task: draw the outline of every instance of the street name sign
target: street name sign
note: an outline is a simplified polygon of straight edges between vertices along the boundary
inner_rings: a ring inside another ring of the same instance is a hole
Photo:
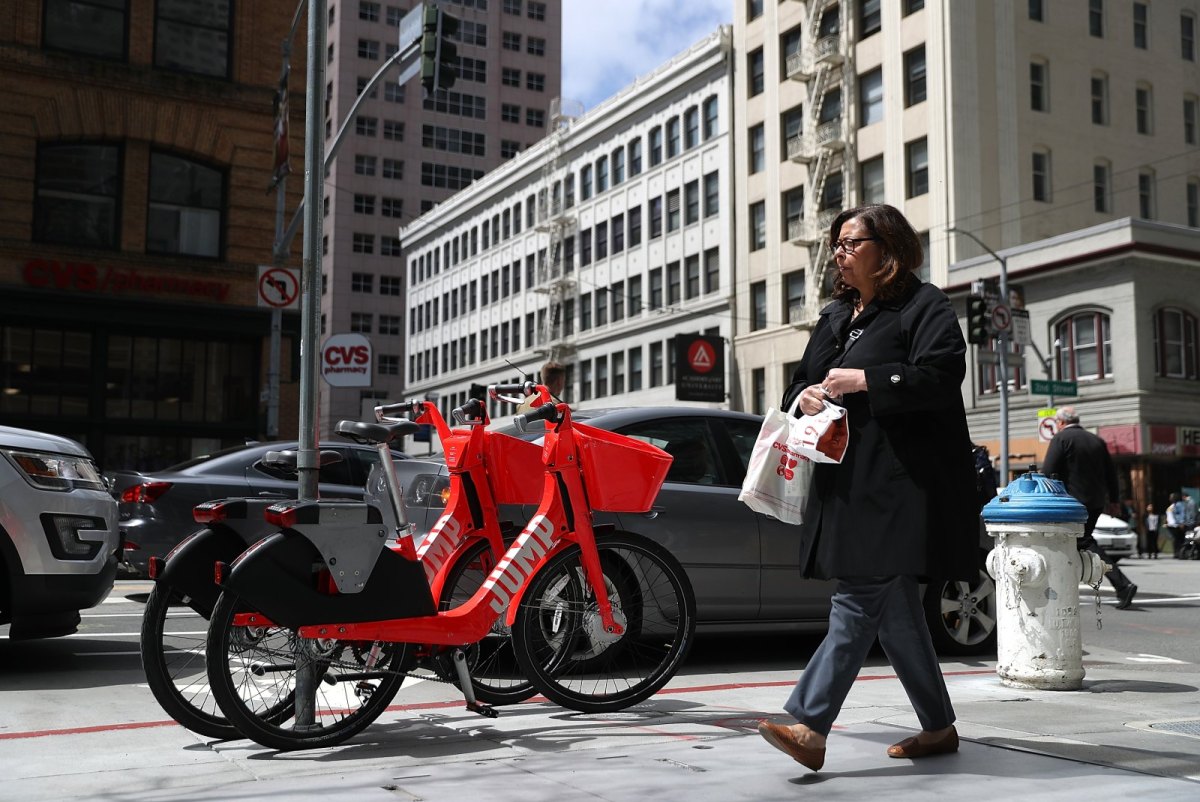
[[[1073,397],[1078,395],[1078,387],[1077,382],[1073,381],[1051,380],[1045,380],[1033,379],[1030,383],[1030,392],[1036,395],[1050,395],[1066,397]]]

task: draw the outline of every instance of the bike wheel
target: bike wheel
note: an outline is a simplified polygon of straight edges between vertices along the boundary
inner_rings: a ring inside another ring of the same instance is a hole
[[[558,554],[536,573],[520,602],[513,630],[514,649],[525,673],[546,697],[565,707],[584,712],[617,711],[648,698],[666,684],[680,666],[692,644],[695,628],[695,599],[689,581],[677,560],[654,542],[635,535],[615,533],[595,537],[615,619],[624,627],[624,633],[614,636],[603,632],[594,597],[582,567],[580,546],[574,544]]]
[[[213,612],[207,642],[207,672],[214,696],[226,718],[244,736],[264,746],[281,750],[334,746],[348,739],[373,722],[394,698],[403,681],[407,651],[404,645],[334,640],[300,639],[295,631],[283,627],[236,626],[235,615],[247,609],[235,594],[222,593]],[[312,722],[297,722],[296,709],[303,701],[295,699],[297,674],[310,671],[313,681]],[[286,713],[280,717],[270,713],[286,703]]]
[[[502,615],[482,640],[464,649],[475,695],[479,701],[493,705],[515,704],[528,699],[536,693],[536,689],[522,671],[513,649],[511,632]],[[440,610],[453,609],[469,600],[479,588],[495,566],[496,560],[487,541],[483,539],[464,550],[449,572],[440,599]],[[456,674],[449,672],[448,676],[455,685],[459,685]]]
[[[202,614],[191,609],[184,597],[169,584],[159,582],[150,592],[143,613],[140,642],[141,659],[148,686],[166,713],[187,729],[209,738],[230,739],[239,737],[237,730],[226,720],[211,692],[205,671],[205,639],[208,622]],[[177,616],[169,616],[171,610],[183,613]]]

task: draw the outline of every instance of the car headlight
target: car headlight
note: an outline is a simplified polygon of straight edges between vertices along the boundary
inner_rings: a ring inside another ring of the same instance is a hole
[[[78,488],[105,490],[105,484],[95,464],[89,458],[42,452],[6,449],[2,450],[14,463],[28,482],[36,488],[65,492]]]
[[[449,498],[450,490],[448,477],[434,474],[420,474],[413,479],[405,495],[405,505],[412,507],[444,508]]]

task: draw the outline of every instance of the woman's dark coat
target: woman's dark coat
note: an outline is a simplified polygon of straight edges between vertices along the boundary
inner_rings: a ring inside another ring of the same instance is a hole
[[[816,464],[811,494],[801,528],[800,556],[803,576],[821,578],[910,575],[932,578],[976,580],[979,566],[979,524],[970,441],[961,391],[965,373],[965,345],[957,317],[946,295],[934,285],[914,282],[901,297],[889,302],[877,298],[852,322],[849,301],[835,301],[824,309],[784,398],[785,409],[808,384],[819,384],[833,367],[865,369],[868,391],[845,395],[841,402],[849,412],[849,447],[841,465]]]

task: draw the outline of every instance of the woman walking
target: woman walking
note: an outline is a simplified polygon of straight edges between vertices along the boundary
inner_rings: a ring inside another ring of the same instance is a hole
[[[786,407],[799,395],[801,412],[815,415],[827,399],[847,408],[850,430],[849,447],[842,464],[816,464],[811,492],[800,533],[800,563],[804,577],[836,579],[828,632],[784,706],[795,724],[761,723],[758,731],[771,744],[815,772],[825,763],[826,739],[876,636],[913,705],[923,731],[888,748],[890,757],[915,758],[958,751],[955,717],[922,610],[918,583],[927,578],[972,581],[978,578],[978,516],[969,436],[961,392],[965,371],[965,345],[956,313],[944,292],[914,276],[924,258],[919,238],[905,217],[892,206],[872,205],[844,211],[831,223],[830,242],[838,269],[832,301],[823,311],[783,400]]]

